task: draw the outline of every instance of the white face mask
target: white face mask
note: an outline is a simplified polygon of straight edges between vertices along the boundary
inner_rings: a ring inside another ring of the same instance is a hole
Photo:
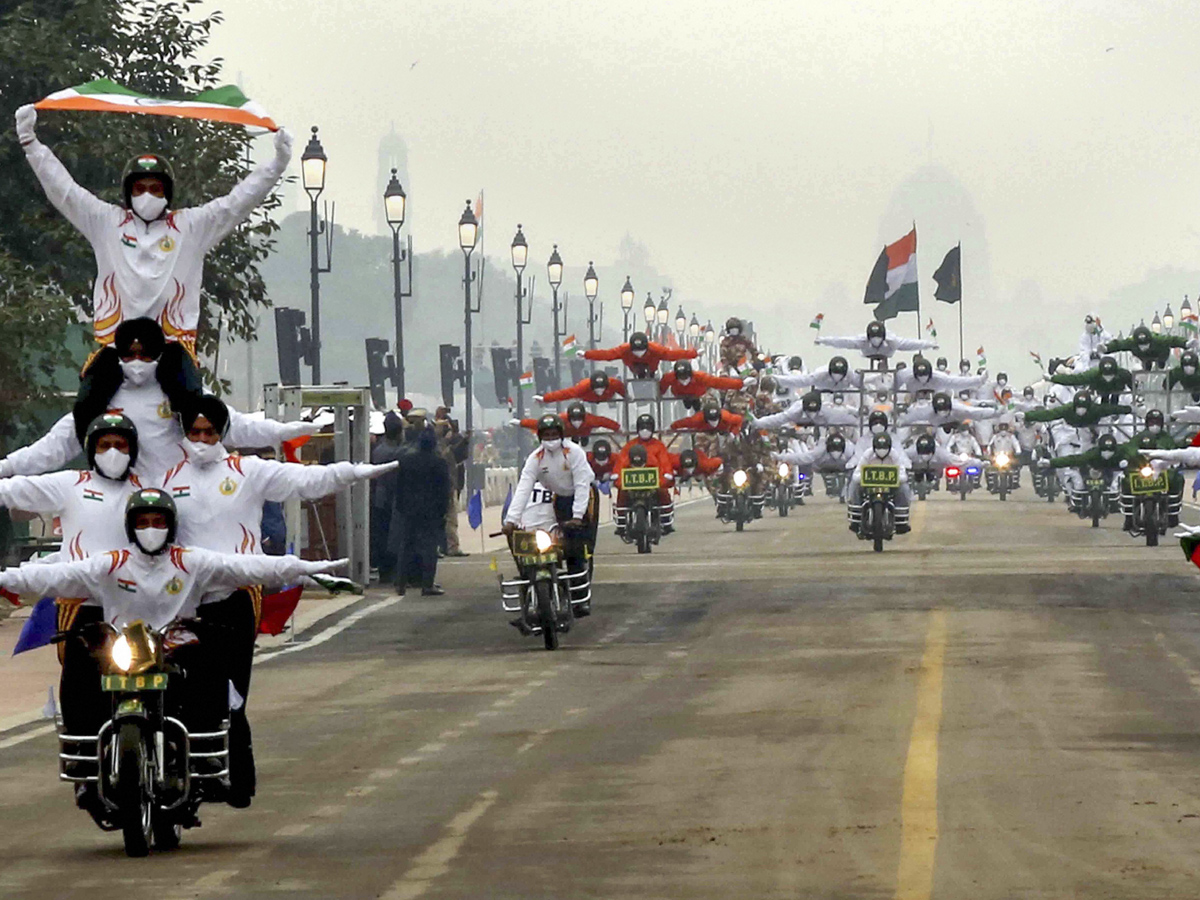
[[[884,341],[884,337],[869,337],[869,342],[873,347],[878,347],[882,345]]]
[[[120,365],[126,382],[133,387],[140,387],[149,383],[156,377],[157,361],[148,361],[137,359],[127,361],[121,360]]]
[[[728,335],[731,337],[736,337],[740,335],[740,328],[732,328],[728,330]]]
[[[688,376],[686,377],[680,377],[677,379],[679,384],[685,386],[691,383],[693,377]]]
[[[114,448],[113,448],[95,454],[95,467],[103,476],[112,480],[121,480],[125,478],[130,465],[130,455]]]
[[[1148,431],[1152,434],[1158,434],[1161,430],[1161,426],[1157,425],[1148,426]]]
[[[1114,454],[1114,452],[1110,450],[1101,450],[1100,453],[1101,459],[1108,460],[1112,458]]]
[[[652,438],[653,432],[647,429],[642,429],[638,431],[638,436],[643,440],[648,440]]]
[[[631,352],[634,357],[640,358],[644,356],[646,352],[645,350],[635,349],[631,351]]]
[[[1007,378],[998,378],[997,384],[1002,387],[1007,384]]]
[[[881,448],[877,448],[875,451],[876,456],[881,459],[887,458],[890,454],[890,450],[885,449]]]
[[[1111,381],[1115,378],[1115,374],[1111,373],[1102,373],[1102,379],[1106,381]]]
[[[541,440],[541,446],[543,450],[554,452],[561,451],[563,447],[563,442],[561,438],[557,439]]]
[[[210,445],[206,443],[185,440],[185,447],[189,461],[201,467],[207,467],[227,457],[227,452],[220,442]]]
[[[1183,366],[1182,368],[1184,373],[1190,376],[1196,373],[1196,366]]]
[[[157,197],[148,193],[132,197],[131,202],[133,212],[146,222],[150,222],[159,218],[167,208],[167,201],[165,197]]]
[[[1086,330],[1089,335],[1094,335],[1098,333],[1099,329],[1097,325],[1093,323],[1086,324]]]
[[[870,427],[871,432],[874,434],[879,434],[884,433],[886,429],[884,425],[876,424]]]
[[[141,549],[148,554],[155,554],[165,546],[170,530],[163,528],[140,528],[135,531],[136,542]]]

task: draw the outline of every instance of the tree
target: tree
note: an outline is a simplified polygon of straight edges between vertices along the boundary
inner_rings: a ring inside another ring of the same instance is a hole
[[[28,0],[0,5],[0,162],[7,175],[0,183],[0,253],[8,257],[0,277],[17,271],[45,290],[64,296],[90,317],[94,261],[88,244],[46,201],[15,138],[12,117],[17,107],[63,88],[102,77],[154,96],[182,96],[218,85],[223,60],[202,61],[200,57],[221,14],[195,15],[195,0]],[[192,205],[230,190],[249,170],[250,136],[239,126],[155,116],[56,112],[40,114],[38,132],[83,186],[109,201],[119,202],[119,174],[126,159],[151,150],[172,159],[177,172],[175,206]],[[253,337],[256,307],[270,305],[258,265],[272,250],[278,196],[273,195],[254,217],[207,256],[197,350],[203,355],[216,351],[219,324],[226,336]],[[38,304],[35,294],[6,294],[13,303]],[[3,384],[0,391],[16,396],[16,385]]]

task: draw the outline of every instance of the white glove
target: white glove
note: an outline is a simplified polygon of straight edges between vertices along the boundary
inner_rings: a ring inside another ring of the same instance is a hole
[[[274,139],[274,146],[276,159],[286,164],[292,158],[294,139],[292,135],[286,128],[281,127],[275,132]]]
[[[314,423],[299,421],[280,423],[278,435],[280,440],[285,441],[293,440],[299,437],[315,435],[319,431],[319,427]]]
[[[26,104],[17,109],[15,115],[15,130],[19,143],[24,145],[36,140],[35,128],[37,120],[37,111],[33,104]]]
[[[1119,463],[1119,469],[1126,469],[1129,464],[1127,460],[1121,460]]]
[[[521,419],[517,418],[510,419],[508,424],[515,426],[521,426]]]
[[[334,560],[306,561],[305,565],[306,571],[310,574],[321,574],[335,571],[348,566],[349,560],[347,557]]]
[[[743,379],[743,387],[748,388],[754,387],[757,383],[757,378],[753,376],[748,376]]]
[[[544,395],[540,394],[535,394],[533,398],[536,402],[540,404],[544,404]]]
[[[365,463],[355,464],[353,468],[354,474],[356,479],[373,479],[398,468],[401,463],[397,460],[381,464],[369,464]]]
[[[756,470],[761,474],[764,470],[764,466],[760,463],[756,465]]]

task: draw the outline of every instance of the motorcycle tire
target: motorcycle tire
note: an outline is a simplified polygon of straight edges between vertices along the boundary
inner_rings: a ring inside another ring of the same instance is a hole
[[[1093,497],[1091,504],[1091,527],[1098,528],[1101,516],[1101,504],[1103,500],[1099,498]]]
[[[541,581],[534,584],[536,606],[543,637],[545,649],[549,651],[558,649],[559,639],[556,617],[554,611],[554,584],[549,581]]]
[[[1008,492],[1006,486],[1002,483],[999,490],[999,497],[1002,502],[1006,501]]]
[[[637,548],[639,554],[649,553],[651,544],[650,529],[650,524],[647,511],[644,507],[639,507],[634,510],[632,531]]]
[[[153,805],[146,770],[146,748],[140,727],[134,721],[122,724],[117,736],[118,780],[115,789],[115,797],[118,808],[117,816],[121,824],[126,855],[135,858],[148,856],[154,831]]]
[[[786,501],[779,504],[779,513],[781,517],[787,517],[789,512],[789,505]]]
[[[1156,506],[1150,506],[1143,515],[1144,520],[1143,524],[1146,543],[1147,547],[1158,547],[1159,529],[1158,511]]]
[[[960,501],[965,501],[967,493],[967,491],[965,490],[960,490],[959,493],[960,497]]]
[[[744,529],[744,520],[739,517],[735,522],[735,528],[737,532],[742,532]]]

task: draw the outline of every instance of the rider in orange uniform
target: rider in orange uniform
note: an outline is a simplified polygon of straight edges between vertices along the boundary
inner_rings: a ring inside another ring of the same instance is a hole
[[[595,372],[588,378],[580,381],[571,387],[549,392],[535,399],[544,404],[549,404],[574,400],[580,400],[590,403],[610,402],[614,396],[626,396],[625,384],[620,380],[609,376],[602,372]]]
[[[598,430],[616,432],[620,431],[620,424],[613,419],[588,413],[582,402],[577,402],[570,405],[564,418],[564,436],[572,440],[589,437],[593,431]],[[523,427],[536,432],[540,419],[521,419],[518,423]]]
[[[701,450],[683,450],[680,454],[672,456],[675,463],[675,472],[677,484],[692,479],[699,479],[719,473],[723,466],[723,459],[719,457],[710,457]]]
[[[674,484],[674,475],[675,465],[672,455],[660,439],[654,438],[655,422],[653,415],[643,414],[636,419],[636,436],[626,444],[613,462],[612,467],[614,479],[619,487],[621,471],[631,465],[629,454],[634,445],[645,447],[647,461],[646,466],[659,468],[659,504],[663,508],[663,518],[670,520],[673,516],[673,506],[671,496],[671,489]],[[622,492],[618,489],[617,506],[622,507],[626,505]],[[669,525],[664,531],[674,530]]]
[[[687,417],[674,421],[669,428],[673,430],[688,430],[702,432],[736,433],[741,430],[743,423],[743,417],[722,409],[714,404],[708,404],[699,412]]]
[[[583,355],[585,359],[610,361],[621,360],[631,371],[635,377],[651,377],[661,362],[695,358],[699,355],[696,349],[675,349],[650,341],[644,332],[635,332],[630,337],[628,342],[609,349],[584,351]]]
[[[691,363],[685,359],[674,362],[672,371],[663,376],[659,382],[659,392],[665,396],[668,392],[677,397],[687,400],[699,400],[709,389],[722,390],[741,390],[754,380],[748,379],[716,376],[702,371],[695,371]]]

